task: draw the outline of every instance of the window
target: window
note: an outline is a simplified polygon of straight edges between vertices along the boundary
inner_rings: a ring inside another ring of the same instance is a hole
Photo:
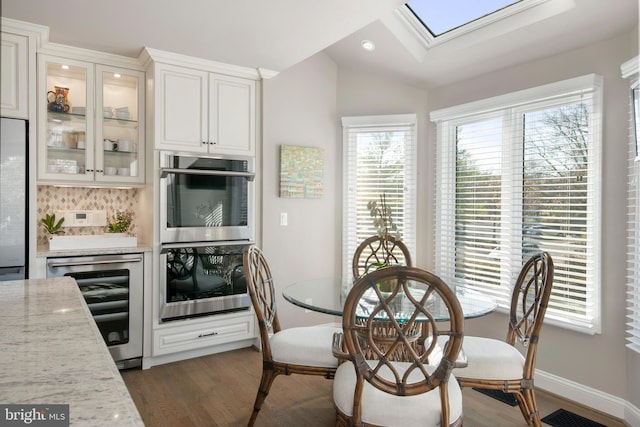
[[[621,65],[622,77],[631,80],[629,127],[629,141],[628,205],[627,218],[627,283],[627,347],[640,354],[640,159],[637,146],[640,142],[640,83],[638,76],[640,69],[639,57],[635,57]]]
[[[508,308],[512,288],[523,263],[535,252],[548,251],[555,261],[554,285],[546,317],[547,322],[590,333],[600,333],[600,170],[601,76],[591,75],[434,112],[430,116],[437,126],[438,152],[436,238],[436,272],[451,285],[477,290],[497,298],[501,307]]]
[[[522,0],[512,0],[456,1],[410,0],[405,4],[416,16],[429,32],[435,36],[437,36],[469,23],[475,21],[521,1]]]
[[[637,81],[633,84],[631,92],[632,122],[632,140],[634,149],[632,154],[637,161],[640,157],[639,145],[640,143],[640,82]]]
[[[638,82],[635,82],[631,91],[632,109],[630,140],[631,140],[629,153],[630,163],[628,179],[628,222],[627,226],[628,240],[628,285],[628,294],[627,337],[628,347],[640,353],[640,202],[640,163],[638,155]]]
[[[343,247],[342,251],[343,267],[343,277],[352,277],[351,265],[353,255],[359,243],[376,233],[367,205],[370,200],[379,200],[381,195],[385,194],[387,205],[391,208],[394,222],[398,227],[403,241],[410,251],[415,254],[417,157],[416,152],[416,117],[413,113],[403,115],[346,117],[342,118],[343,130],[344,187],[343,192]]]

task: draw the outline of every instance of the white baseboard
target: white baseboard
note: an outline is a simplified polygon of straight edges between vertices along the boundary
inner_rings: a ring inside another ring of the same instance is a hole
[[[631,426],[640,426],[640,408],[637,407],[627,402],[624,420]]]
[[[601,391],[543,371],[536,370],[535,383],[536,387],[557,395],[562,396],[586,406],[620,419],[632,426],[640,426],[640,409],[620,398]]]

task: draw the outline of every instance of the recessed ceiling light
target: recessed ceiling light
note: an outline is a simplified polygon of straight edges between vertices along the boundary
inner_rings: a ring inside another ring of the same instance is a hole
[[[65,70],[68,70],[70,67],[67,65],[61,65],[61,68]]]
[[[372,51],[375,49],[375,45],[372,41],[368,40],[362,40],[361,44],[362,48],[368,51]]]

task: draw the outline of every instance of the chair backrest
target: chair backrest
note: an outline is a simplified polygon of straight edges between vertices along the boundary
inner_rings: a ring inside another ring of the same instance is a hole
[[[515,284],[512,294],[508,331],[506,341],[512,345],[519,343],[526,348],[525,378],[533,378],[533,372],[535,368],[535,358],[540,331],[542,327],[552,288],[554,269],[552,257],[545,251],[532,256],[523,266]]]
[[[388,235],[385,240],[376,235],[370,237],[365,240],[356,248],[352,261],[353,278],[358,278],[364,274],[370,272],[372,265],[379,264],[393,265],[402,264],[408,266],[412,266],[412,261],[410,252],[406,245],[401,241],[396,239],[392,236]]]
[[[346,299],[343,314],[343,347],[356,367],[358,378],[354,400],[354,411],[358,411],[362,385],[365,380],[382,391],[399,396],[409,396],[424,393],[439,387],[443,408],[443,415],[448,420],[447,382],[462,345],[464,319],[460,305],[454,293],[440,278],[429,272],[415,267],[391,266],[367,274],[357,279]],[[406,338],[417,322],[422,324],[434,339],[428,340],[418,349]],[[426,365],[429,356],[440,349],[437,345],[437,337],[441,335],[449,336],[449,341],[437,366],[433,367]],[[437,323],[429,308],[438,306],[448,311],[450,321]],[[384,342],[380,342],[375,331],[380,322],[388,325]],[[393,356],[401,346],[405,355],[405,362],[392,362]],[[390,293],[381,293],[378,284],[390,281],[393,285]],[[376,354],[376,359],[366,356],[371,353]]]
[[[243,261],[248,291],[256,314],[260,331],[263,359],[267,360],[271,360],[272,356],[269,341],[269,337],[271,333],[276,333],[280,331],[280,325],[277,312],[275,286],[270,269],[262,251],[256,245],[249,245],[245,247],[243,254]]]

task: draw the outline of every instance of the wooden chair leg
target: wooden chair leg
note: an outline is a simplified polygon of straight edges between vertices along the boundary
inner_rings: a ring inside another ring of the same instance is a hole
[[[525,420],[529,426],[536,427],[541,427],[541,422],[539,414],[535,397],[535,391],[531,389],[524,389],[518,393],[513,393],[518,402],[518,405]]]
[[[524,397],[521,393],[517,392],[512,392],[513,396],[515,397],[522,415],[525,420],[527,423],[527,425],[530,425],[529,420],[529,414],[526,402],[525,403]]]
[[[528,423],[534,427],[541,427],[541,422],[538,410],[534,389],[524,389],[523,392],[524,398],[528,411],[528,415],[527,417]]]
[[[262,405],[268,394],[271,386],[276,376],[275,372],[271,369],[263,369],[262,377],[256,397],[252,414],[247,427],[253,426],[255,422]]]

